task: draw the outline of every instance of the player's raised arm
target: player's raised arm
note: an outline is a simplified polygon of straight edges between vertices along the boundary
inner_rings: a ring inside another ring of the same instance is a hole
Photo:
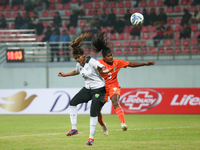
[[[78,75],[79,73],[78,74],[75,70],[67,73],[59,72],[58,75],[59,77],[63,77],[70,76]]]
[[[153,61],[149,61],[147,62],[142,63],[136,62],[130,62],[128,66],[130,67],[134,67],[147,66],[153,65],[157,62]]]
[[[109,72],[109,71],[106,67],[102,67],[102,68],[98,66],[97,65],[97,69],[100,74],[108,74]]]

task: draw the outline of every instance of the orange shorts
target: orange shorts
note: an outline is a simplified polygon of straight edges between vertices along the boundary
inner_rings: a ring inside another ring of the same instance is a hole
[[[108,97],[110,97],[110,98],[114,95],[120,95],[121,90],[120,87],[114,87],[112,88],[106,89],[105,101],[108,102]]]

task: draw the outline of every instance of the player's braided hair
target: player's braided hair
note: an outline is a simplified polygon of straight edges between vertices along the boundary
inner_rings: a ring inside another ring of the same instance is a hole
[[[108,53],[112,53],[111,49],[107,46],[108,42],[107,43],[107,38],[105,36],[105,32],[101,32],[103,33],[98,34],[95,36],[93,36],[92,41],[92,45],[94,49],[94,52],[98,53],[98,52],[102,51],[103,58],[104,56],[105,58]]]
[[[70,44],[72,48],[72,53],[73,57],[75,55],[83,55],[84,53],[83,49],[81,47],[81,42],[91,34],[88,33],[82,33],[84,34],[80,34],[82,35],[75,40],[76,41],[71,41]]]

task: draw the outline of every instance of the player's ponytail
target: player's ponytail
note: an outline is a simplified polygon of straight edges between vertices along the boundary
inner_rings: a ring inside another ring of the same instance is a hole
[[[101,51],[102,51],[102,54],[104,58],[107,54],[112,52],[110,48],[108,47],[107,46],[108,43],[106,37],[105,38],[105,33],[103,32],[99,34],[98,34],[95,36],[93,36],[92,41],[92,45],[94,49],[94,52],[97,53]]]
[[[72,53],[73,57],[75,55],[83,55],[84,53],[83,49],[81,47],[81,42],[91,34],[88,33],[83,33],[85,34],[80,34],[82,35],[75,40],[76,41],[71,41],[70,44],[72,48]]]

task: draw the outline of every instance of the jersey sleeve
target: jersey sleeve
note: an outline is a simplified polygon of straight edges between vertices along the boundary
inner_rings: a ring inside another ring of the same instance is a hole
[[[78,62],[76,65],[76,67],[75,71],[78,73],[80,73],[80,66]]]
[[[117,58],[119,68],[126,68],[129,64],[129,62],[127,61],[122,60],[118,59]]]
[[[106,67],[98,61],[94,59],[90,59],[92,60],[91,63],[94,68],[97,69],[97,66],[102,67],[100,68]]]

